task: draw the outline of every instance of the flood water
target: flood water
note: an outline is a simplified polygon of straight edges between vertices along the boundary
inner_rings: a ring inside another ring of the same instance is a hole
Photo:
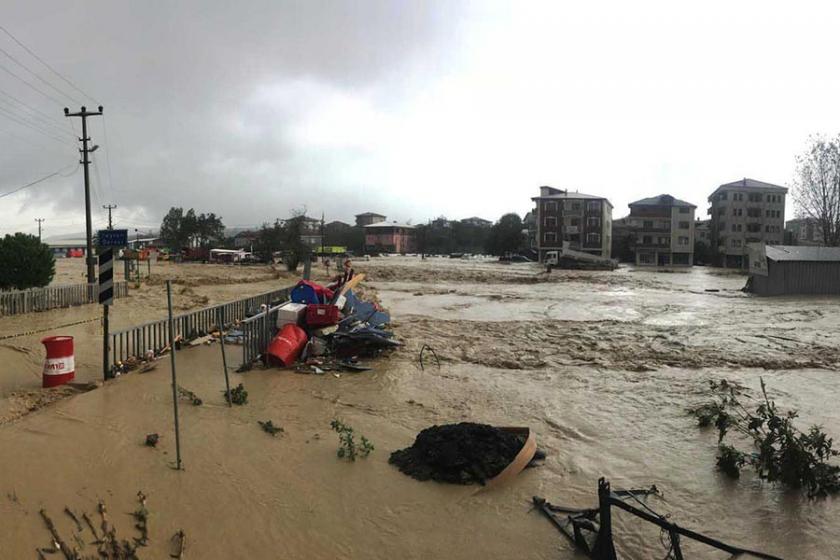
[[[813,500],[760,481],[748,470],[735,482],[715,472],[716,432],[699,430],[685,409],[706,399],[708,380],[733,380],[757,393],[762,377],[780,406],[800,410],[802,428],[818,423],[836,438],[840,433],[838,350],[840,343],[840,298],[758,298],[740,292],[746,277],[699,268],[685,273],[661,273],[626,269],[613,273],[558,273],[553,281],[529,284],[503,277],[503,283],[458,283],[458,263],[440,262],[442,282],[376,282],[381,299],[392,310],[414,345],[432,345],[445,364],[429,392],[446,394],[445,400],[462,401],[468,417],[506,414],[528,420],[549,452],[546,498],[556,503],[583,506],[595,503],[596,479],[605,475],[615,487],[646,487],[654,483],[663,493],[662,498],[650,498],[648,503],[680,524],[707,532],[721,539],[788,558],[833,558],[840,540],[840,505],[835,498]],[[625,514],[618,514],[616,540],[625,557],[652,558],[664,555],[657,532]],[[692,558],[727,557],[683,541]],[[517,274],[540,274],[535,266],[522,265]],[[425,265],[406,262],[406,272]]]
[[[150,496],[154,541],[145,557],[165,557],[168,537],[183,527],[194,545],[189,557],[214,558],[581,558],[560,533],[528,505],[534,494],[571,507],[594,507],[598,478],[607,477],[615,489],[657,486],[663,495],[647,498],[647,505],[679,524],[734,544],[792,559],[834,558],[840,538],[840,502],[835,498],[816,500],[764,483],[747,470],[734,482],[715,471],[716,432],[699,430],[685,409],[706,400],[709,380],[729,379],[757,393],[762,377],[780,407],[800,410],[800,427],[821,423],[830,436],[840,436],[840,374],[840,298],[756,298],[740,292],[745,276],[702,268],[671,274],[625,269],[614,272],[556,272],[547,277],[537,266],[405,257],[356,262],[394,318],[394,330],[405,346],[366,373],[317,376],[270,370],[231,375],[249,390],[250,405],[229,410],[220,398],[221,376],[218,347],[201,347],[178,353],[179,382],[205,398],[206,406],[180,409],[187,471],[174,475],[168,359],[151,373],[126,376],[101,389],[67,399],[0,427],[0,447],[15,452],[0,455],[0,515],[0,557],[17,557],[49,542],[36,510],[45,506],[57,517],[64,505],[91,510],[101,496],[120,511],[131,511],[137,489]],[[409,479],[387,464],[388,453],[410,444],[419,429],[457,420],[530,427],[548,456],[544,466],[523,472],[509,486],[488,492]],[[620,557],[644,560],[666,556],[657,529],[616,511],[613,529]],[[376,443],[370,459],[350,465],[337,461],[329,421],[337,416],[350,423]],[[160,313],[159,285],[124,307]],[[686,559],[727,558],[725,554],[682,540]],[[258,430],[255,422],[267,418],[285,427],[285,435],[274,439]],[[149,450],[140,444],[143,435],[154,430],[163,434],[161,450]],[[440,359],[439,369],[427,355],[422,369],[417,359],[422,345],[430,345]],[[93,306],[64,312],[60,319],[97,313]],[[130,518],[115,516],[122,531],[131,531]],[[81,375],[98,375],[94,356]],[[17,341],[25,351],[38,341]],[[19,501],[2,500],[13,490]],[[0,373],[10,380],[8,365]]]

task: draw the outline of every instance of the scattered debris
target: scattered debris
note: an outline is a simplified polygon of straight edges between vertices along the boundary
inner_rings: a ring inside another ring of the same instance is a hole
[[[199,406],[203,404],[203,401],[193,392],[182,387],[183,386],[178,385],[177,388],[178,394],[180,398],[190,401],[194,406]]]
[[[434,356],[436,364],[438,369],[440,369],[440,361],[436,352],[431,346],[424,344],[421,348],[419,355],[419,361],[421,369],[424,370],[424,363],[423,359],[424,355],[424,351],[428,350]]]
[[[279,426],[275,426],[271,420],[265,421],[258,421],[259,424],[265,432],[275,437],[277,433],[285,433],[285,429]]]
[[[649,495],[660,495],[655,485],[648,489],[622,490],[611,491],[609,482],[601,477],[598,487],[598,507],[585,509],[556,506],[542,498],[534,496],[532,500],[535,507],[542,513],[576,546],[593,560],[618,560],[613,540],[611,507],[616,507],[637,517],[660,527],[662,534],[661,543],[667,549],[665,560],[682,560],[681,537],[686,537],[737,557],[744,555],[770,560],[782,560],[775,556],[738,547],[682,527],[668,520],[668,516],[659,514],[641,499]],[[639,507],[630,503],[628,498],[637,503]],[[647,557],[660,557],[656,554]]]
[[[78,518],[72,510],[65,506],[64,511],[68,516],[72,519],[76,526],[78,531],[81,532],[83,529],[81,524]]]
[[[482,484],[498,475],[513,461],[525,444],[525,438],[520,434],[484,424],[464,422],[458,424],[436,425],[422,430],[417,436],[412,446],[392,453],[388,461],[402,472],[418,480],[430,480],[458,484]]]
[[[339,435],[340,446],[337,451],[338,458],[346,458],[351,461],[355,461],[357,456],[366,457],[375,449],[374,445],[364,436],[360,436],[360,443],[358,447],[355,441],[355,436],[353,428],[336,419],[331,422],[331,427]]]
[[[160,437],[161,436],[157,433],[146,434],[145,445],[151,447],[156,447],[159,441]]]
[[[170,557],[176,559],[182,559],[184,555],[186,548],[186,535],[183,530],[179,530],[172,538],[171,540],[174,548],[174,552],[170,554]]]
[[[231,390],[222,392],[225,394],[227,400],[233,404],[239,405],[243,405],[247,403],[248,393],[241,382],[238,386]]]
[[[141,537],[133,539],[140,546],[147,546],[148,540],[148,521],[149,513],[146,507],[146,496],[140,491],[137,492],[138,500],[141,506],[136,510],[132,514],[136,522],[135,527],[141,533]]]

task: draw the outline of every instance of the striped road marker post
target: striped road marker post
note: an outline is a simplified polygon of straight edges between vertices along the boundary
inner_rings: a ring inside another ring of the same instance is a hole
[[[106,249],[102,249],[98,256],[99,274],[99,302],[103,307],[103,375],[105,380],[108,380],[111,376],[109,360],[110,351],[109,346],[109,308],[113,303],[113,251],[110,247]]]

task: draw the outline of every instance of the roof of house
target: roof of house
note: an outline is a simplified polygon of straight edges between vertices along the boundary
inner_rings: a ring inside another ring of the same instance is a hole
[[[637,206],[666,206],[689,207],[696,208],[697,206],[685,201],[676,198],[668,194],[663,194],[656,196],[642,199],[629,204],[630,207]]]
[[[489,220],[488,220],[475,216],[467,218],[466,218],[459,220],[462,222],[469,222],[467,221],[486,223],[493,223]]]
[[[840,247],[800,246],[781,246],[775,245],[766,247],[766,255],[768,259],[775,261],[809,261],[832,262],[840,262]]]
[[[744,178],[740,180],[720,185],[709,197],[710,201],[719,190],[726,188],[736,188],[757,189],[775,191],[773,192],[787,193],[788,189],[785,187],[769,183],[748,178]]]
[[[558,192],[550,194],[546,196],[540,196],[532,197],[532,201],[543,200],[584,199],[599,200],[603,200],[612,207],[612,205],[606,197],[599,196],[576,192],[558,191]]]
[[[402,224],[394,222],[377,222],[379,223],[370,224],[363,226],[365,229],[374,228],[378,228],[395,227],[413,229],[416,227],[414,225],[406,224]]]
[[[382,217],[384,218],[386,216],[377,213],[369,212],[358,214],[354,216],[356,217]]]

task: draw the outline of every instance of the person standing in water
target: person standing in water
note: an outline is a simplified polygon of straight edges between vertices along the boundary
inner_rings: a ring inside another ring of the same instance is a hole
[[[343,269],[342,273],[333,278],[333,283],[328,286],[331,289],[336,290],[340,289],[343,285],[352,279],[354,275],[354,271],[352,267],[352,263],[350,259],[346,259],[343,265]]]

